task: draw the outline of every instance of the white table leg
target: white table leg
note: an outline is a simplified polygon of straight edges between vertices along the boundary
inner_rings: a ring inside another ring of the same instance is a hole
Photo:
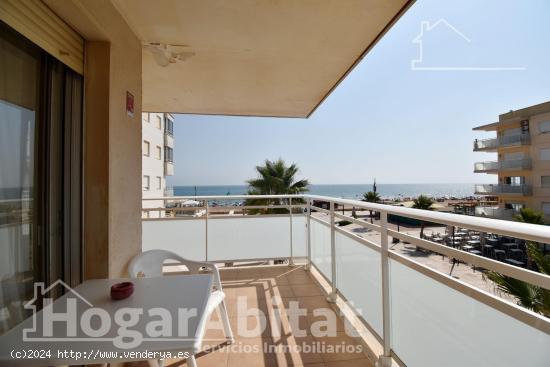
[[[193,355],[186,359],[187,365],[189,367],[197,367],[196,360],[195,361],[195,356]]]

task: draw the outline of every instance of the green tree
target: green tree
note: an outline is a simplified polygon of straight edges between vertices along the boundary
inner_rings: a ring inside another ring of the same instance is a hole
[[[378,203],[381,199],[379,194],[375,191],[370,191],[365,193],[364,192],[362,201],[374,203]],[[373,212],[374,211],[370,210],[370,215],[371,223],[373,223]]]
[[[413,202],[413,208],[424,210],[433,210],[433,206],[434,202],[431,198],[425,195],[419,195]],[[421,221],[421,227],[420,238],[424,238],[424,228],[425,224],[424,221]]]
[[[533,311],[550,318],[550,291],[543,288],[513,278],[493,271],[489,271],[486,276],[494,282],[498,290],[511,295],[516,298],[518,304]],[[537,266],[540,272],[544,274],[550,275],[550,256],[544,255],[536,243],[528,242],[527,247],[528,256]]]
[[[522,208],[519,214],[514,218],[518,221],[526,223],[535,224],[540,224],[540,225],[544,224],[544,222],[543,217],[544,217],[543,213],[539,212],[536,211],[530,208]]]
[[[489,271],[486,276],[494,282],[499,290],[516,298],[518,304],[533,311],[544,315],[550,318],[550,291],[545,289],[510,277],[493,271]],[[544,274],[550,275],[550,256],[544,254],[540,249],[537,243],[528,241],[526,245],[528,258],[531,263],[535,264],[539,271]],[[544,224],[543,214],[529,208],[522,208],[516,218],[516,220],[521,222],[540,225]]]
[[[308,191],[309,181],[304,179],[298,181],[295,177],[299,170],[295,163],[288,166],[281,158],[275,161],[271,161],[266,159],[263,166],[256,166],[258,177],[247,181],[249,186],[248,195],[281,195],[300,194]],[[284,205],[288,204],[288,199],[247,199],[244,205]],[[272,208],[263,210],[250,210],[249,213],[288,213],[288,210],[284,208]],[[301,203],[303,200],[293,198],[292,203]]]

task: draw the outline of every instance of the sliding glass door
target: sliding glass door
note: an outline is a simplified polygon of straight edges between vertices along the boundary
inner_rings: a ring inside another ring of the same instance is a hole
[[[0,335],[29,316],[23,304],[33,297],[33,286],[35,282],[51,283],[59,278],[71,284],[79,284],[81,277],[81,216],[82,138],[82,78],[4,24],[0,23]]]

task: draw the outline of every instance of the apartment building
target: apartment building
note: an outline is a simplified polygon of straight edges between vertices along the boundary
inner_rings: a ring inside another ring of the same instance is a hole
[[[173,126],[174,122],[174,118],[171,114],[165,113],[155,113],[143,112],[142,117],[142,178],[143,198],[157,198],[165,196],[171,196],[166,184],[166,177],[174,174],[173,150],[174,146]],[[146,207],[155,208],[164,206],[163,200],[144,201]],[[158,217],[159,213],[153,211],[144,215],[147,217]]]
[[[476,215],[492,217],[503,219],[513,219],[514,215],[518,213],[521,208],[528,207],[544,213],[546,218],[550,220],[550,101],[539,104],[501,114],[497,122],[476,127],[473,131],[496,131],[496,137],[482,140],[475,140],[473,150],[477,152],[497,152],[497,161],[485,161],[475,163],[474,172],[479,173],[494,174],[498,175],[498,183],[491,185],[476,185],[475,194],[498,196],[498,206],[476,208]]]

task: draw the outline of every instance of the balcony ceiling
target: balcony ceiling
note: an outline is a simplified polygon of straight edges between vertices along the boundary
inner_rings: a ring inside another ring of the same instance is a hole
[[[408,0],[237,0],[230,1],[210,0],[111,0],[143,43],[185,45],[176,49],[193,54],[184,61],[179,61],[164,67],[157,64],[151,51],[146,47],[143,51],[143,110],[182,113],[294,117],[308,117],[412,2]]]

